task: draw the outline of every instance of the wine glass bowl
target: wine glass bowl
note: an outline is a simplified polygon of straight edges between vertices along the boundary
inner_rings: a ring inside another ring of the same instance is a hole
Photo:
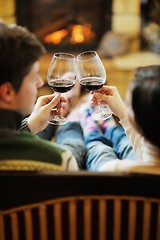
[[[52,58],[48,69],[47,78],[48,84],[52,90],[53,91],[58,92],[59,94],[67,92],[71,90],[75,84],[76,82],[76,60],[74,55],[67,53],[55,53]],[[54,115],[52,119],[48,122],[52,124],[59,125],[66,124],[67,122],[66,118],[62,116],[56,115]]]
[[[77,63],[77,77],[81,86],[87,91],[95,91],[101,88],[105,84],[106,80],[106,71],[102,62],[96,51],[85,51],[87,52],[83,52],[76,57]],[[110,117],[111,117],[112,113],[108,105],[101,105],[99,100],[98,102],[99,102],[98,106],[98,110],[95,106],[92,114],[92,118],[96,121],[98,121],[106,119]]]

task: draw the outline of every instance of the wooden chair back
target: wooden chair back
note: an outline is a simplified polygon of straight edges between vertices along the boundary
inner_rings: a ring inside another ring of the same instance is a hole
[[[160,240],[160,175],[139,174],[114,173],[80,172],[61,173],[47,172],[14,172],[0,171],[0,187],[1,191],[0,202],[0,240],[95,240]]]

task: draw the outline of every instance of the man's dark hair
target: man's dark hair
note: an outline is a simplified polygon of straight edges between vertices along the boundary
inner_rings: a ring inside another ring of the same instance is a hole
[[[150,66],[138,68],[135,73],[135,77],[132,82],[131,85],[131,92],[132,106],[135,117],[135,120],[139,129],[140,130],[142,135],[151,143],[158,147],[160,147],[160,65],[153,65],[155,66]]]
[[[25,75],[27,75],[30,70],[30,69],[34,62],[35,62],[46,52],[44,47],[41,43],[36,37],[36,36],[25,28],[17,25],[15,24],[6,24],[5,22],[1,21],[0,22],[0,85],[6,82],[10,82],[14,87],[17,93],[21,85],[23,79]]]

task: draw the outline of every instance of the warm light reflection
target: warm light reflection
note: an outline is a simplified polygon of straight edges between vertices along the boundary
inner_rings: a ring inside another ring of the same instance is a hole
[[[95,37],[95,33],[92,29],[92,25],[87,23],[83,25],[78,24],[76,25],[71,25],[69,26],[69,30],[65,29],[59,30],[45,36],[44,41],[47,43],[59,44],[63,39],[64,38],[68,35],[70,35],[70,37],[69,42],[72,44],[81,43],[85,42],[86,43],[90,41],[91,39]]]

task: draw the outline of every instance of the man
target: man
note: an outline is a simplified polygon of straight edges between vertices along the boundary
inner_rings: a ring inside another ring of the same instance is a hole
[[[43,84],[42,78],[39,74],[39,59],[45,52],[43,45],[38,41],[34,34],[33,34],[23,27],[12,24],[7,24],[1,21],[0,24],[0,100],[0,169],[41,169],[64,170],[78,170],[78,165],[72,153],[56,144],[41,139],[37,136],[33,136],[31,133],[23,131],[18,131],[21,125],[23,118],[31,114],[26,123],[29,129],[35,134],[39,131],[43,130],[47,125],[47,120],[49,120],[52,114],[52,110],[60,101],[65,102],[64,98],[60,98],[59,95],[50,95],[39,98],[35,106],[38,90]]]

